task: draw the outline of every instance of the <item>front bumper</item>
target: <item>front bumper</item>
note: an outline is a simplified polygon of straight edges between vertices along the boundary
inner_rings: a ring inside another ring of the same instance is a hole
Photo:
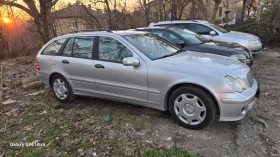
[[[262,44],[260,43],[256,45],[253,45],[249,44],[249,47],[252,53],[253,54],[257,54],[261,53],[262,48]]]
[[[236,121],[242,119],[251,108],[252,108],[260,94],[259,86],[256,80],[254,80],[253,86],[246,90],[245,90],[241,93],[215,93],[215,95],[217,99],[219,104],[220,114],[220,121]]]
[[[37,73],[39,80],[40,78],[40,81],[49,87],[50,87],[49,80],[49,75],[44,74],[44,73],[39,72]]]

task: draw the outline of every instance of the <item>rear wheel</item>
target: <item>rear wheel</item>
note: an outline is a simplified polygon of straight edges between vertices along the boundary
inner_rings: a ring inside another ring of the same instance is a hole
[[[172,93],[170,97],[169,102],[170,111],[172,115],[178,123],[187,128],[194,129],[201,129],[206,127],[212,123],[215,120],[216,116],[216,104],[211,95],[203,89],[199,87],[191,86],[183,86],[178,88]]]
[[[58,101],[63,102],[70,102],[76,97],[73,95],[73,91],[70,85],[66,79],[62,76],[61,75],[57,75],[53,77],[52,82],[52,89],[55,96]]]

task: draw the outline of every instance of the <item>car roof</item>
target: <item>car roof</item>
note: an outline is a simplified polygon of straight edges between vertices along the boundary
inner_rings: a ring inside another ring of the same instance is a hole
[[[152,23],[150,23],[150,27],[152,25],[162,24],[166,24],[179,23],[201,23],[205,24],[209,23],[209,21],[201,20],[174,20],[170,21],[163,21]]]

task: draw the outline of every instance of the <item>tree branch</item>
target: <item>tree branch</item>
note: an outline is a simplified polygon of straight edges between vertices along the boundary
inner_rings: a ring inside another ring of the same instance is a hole
[[[8,5],[9,6],[18,8],[24,11],[30,15],[33,16],[33,15],[29,9],[20,4],[9,1],[4,0],[0,0],[0,5]]]
[[[57,0],[52,1],[50,0],[51,1],[47,3],[47,10],[50,10],[52,7],[53,6],[59,1]]]

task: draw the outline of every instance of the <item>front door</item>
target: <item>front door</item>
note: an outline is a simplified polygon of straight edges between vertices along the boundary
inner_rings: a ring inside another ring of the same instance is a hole
[[[201,24],[191,23],[187,23],[189,24],[185,24],[185,28],[186,26],[189,30],[198,34],[201,35],[209,40],[216,41],[220,41],[220,38],[218,32],[217,32],[211,28],[207,26]],[[211,30],[212,31],[216,32],[216,35],[212,35],[214,36],[210,35]]]
[[[143,102],[147,102],[147,93],[148,89],[147,76],[147,67],[144,61],[140,57],[118,40],[112,37],[99,36],[98,53],[98,59],[94,61],[95,74],[96,92],[99,94],[130,100]],[[138,67],[128,66],[124,66],[122,63],[123,58],[132,57],[140,59],[140,64]]]

